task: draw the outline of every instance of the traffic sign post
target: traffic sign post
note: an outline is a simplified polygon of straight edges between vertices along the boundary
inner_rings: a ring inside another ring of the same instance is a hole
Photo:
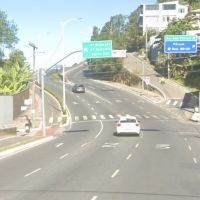
[[[112,57],[112,40],[106,40],[104,41],[98,41],[84,42],[82,46],[82,54],[84,58],[97,58]]]
[[[164,38],[164,53],[197,53],[197,39],[196,35],[165,35]]]

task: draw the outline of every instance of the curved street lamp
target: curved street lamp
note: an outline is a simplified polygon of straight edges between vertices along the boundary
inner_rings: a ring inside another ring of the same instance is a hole
[[[64,39],[65,35],[64,32],[65,26],[71,22],[80,20],[83,18],[70,18],[72,19],[65,20],[60,22],[61,28],[61,39],[63,51],[64,53]],[[66,98],[65,91],[66,93],[65,84],[65,67],[66,66],[62,65],[63,81],[63,108],[65,111],[66,107]],[[60,62],[66,58],[62,59],[60,59],[62,60],[58,62]]]

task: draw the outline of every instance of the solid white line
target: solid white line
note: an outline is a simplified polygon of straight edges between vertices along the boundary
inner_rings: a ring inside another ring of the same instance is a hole
[[[60,143],[56,145],[57,148],[63,145],[65,143]]]
[[[59,157],[59,159],[62,159],[69,155],[69,153],[67,153]]]
[[[193,160],[195,164],[197,164],[197,160],[194,156]]]
[[[126,158],[128,161],[132,156],[132,154],[129,154]]]
[[[24,177],[27,177],[41,170],[41,168],[39,168],[25,175]]]
[[[192,149],[190,145],[188,145],[189,150],[191,151]]]
[[[135,147],[136,148],[140,147],[139,146],[139,143],[137,143]]]
[[[99,196],[94,196],[90,199],[92,200],[96,200],[98,197]]]
[[[118,169],[112,174],[111,178],[113,178],[118,174],[120,170]]]
[[[99,121],[101,125],[101,128],[99,132],[95,137],[96,138],[98,138],[101,133],[103,129],[103,124],[101,120]]]

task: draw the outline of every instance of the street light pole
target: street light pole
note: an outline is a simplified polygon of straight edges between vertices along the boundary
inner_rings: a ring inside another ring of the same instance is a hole
[[[66,96],[65,83],[65,67],[63,63],[62,67],[62,71],[63,77],[62,75],[63,81],[62,79],[63,87],[63,109],[65,112],[66,106]]]
[[[32,122],[33,129],[35,126],[35,77],[34,78],[33,82],[32,91],[32,118],[33,124]],[[35,76],[35,55],[36,49],[39,48],[35,46],[37,45],[33,44],[35,43],[29,42],[29,47],[30,45],[33,49],[33,70],[34,76]]]
[[[64,30],[66,25],[73,21],[81,20],[83,18],[73,18],[63,21],[60,22],[61,28],[61,38],[62,44],[63,54],[64,52],[65,43],[64,38],[65,37]],[[63,63],[62,67],[63,81],[62,80],[63,84],[63,109],[66,110],[66,96],[65,92],[66,94],[65,81],[65,67]]]
[[[41,83],[42,89],[41,93],[42,91],[41,97],[42,95],[42,100],[41,105],[42,103],[41,107],[42,105],[42,131],[44,138],[46,135],[46,129],[45,118],[46,120],[45,115],[45,107],[44,94],[45,96],[44,91],[44,79],[45,73],[44,69],[41,69]]]

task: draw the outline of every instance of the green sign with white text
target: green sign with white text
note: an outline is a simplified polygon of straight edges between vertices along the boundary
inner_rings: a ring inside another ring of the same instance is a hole
[[[107,40],[103,41],[95,41],[87,42],[83,42],[82,49],[82,54],[84,58],[97,58],[112,57],[112,40]]]

